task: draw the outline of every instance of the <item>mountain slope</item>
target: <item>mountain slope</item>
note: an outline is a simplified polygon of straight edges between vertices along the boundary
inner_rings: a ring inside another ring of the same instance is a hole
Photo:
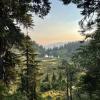
[[[72,56],[72,54],[76,52],[76,51],[79,47],[87,44],[87,42],[83,43],[77,42],[70,42],[68,43],[63,45],[63,46],[51,48],[52,49],[47,49],[45,52],[46,55],[56,57],[64,58],[68,58]]]

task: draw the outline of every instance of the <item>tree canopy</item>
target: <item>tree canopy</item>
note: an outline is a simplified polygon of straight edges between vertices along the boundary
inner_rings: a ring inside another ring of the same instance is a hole
[[[2,50],[4,54],[5,50],[6,49],[11,48],[13,44],[21,44],[21,41],[24,37],[22,33],[21,34],[21,29],[20,25],[22,25],[27,28],[32,26],[33,24],[33,20],[32,16],[35,14],[42,18],[48,14],[50,9],[50,2],[47,0],[0,0],[0,48],[3,48],[0,50],[0,54],[2,54]]]

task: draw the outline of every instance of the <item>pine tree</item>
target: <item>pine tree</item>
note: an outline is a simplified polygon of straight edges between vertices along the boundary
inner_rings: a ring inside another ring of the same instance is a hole
[[[47,76],[46,74],[44,81],[43,79],[43,82],[49,82],[49,76],[47,72]]]
[[[25,62],[24,60],[26,66],[23,72],[22,76],[21,80],[22,78],[22,84],[21,87],[22,85],[21,89],[23,93],[24,91],[27,96],[29,100],[37,100],[36,85],[37,79],[36,81],[36,76],[38,72],[38,68],[37,68],[39,61],[37,60],[36,59],[37,54],[36,54],[32,45],[32,42],[28,36],[26,36],[25,42],[26,40],[25,46],[25,50],[24,54],[25,58]]]
[[[99,69],[100,61],[100,37],[99,39],[100,35],[100,15],[98,11],[98,16],[96,20],[97,20],[97,28],[96,30],[93,34],[91,38],[90,43],[86,46],[81,47],[78,51],[76,59],[77,59],[76,63],[78,63],[82,70],[80,71],[82,71],[86,74],[84,75],[80,78],[79,88],[80,87],[81,87],[81,91],[86,92],[88,94],[89,98],[90,99],[94,98],[95,99],[97,98],[99,100],[100,98],[99,94],[100,88],[100,84],[99,86],[100,80],[100,67]],[[95,94],[96,96],[93,95]]]
[[[3,79],[3,81],[5,76],[7,73],[5,72],[10,72],[8,71],[11,70],[12,73],[13,67],[11,68],[13,62],[8,62],[8,61],[5,60],[4,61],[4,57],[6,59],[6,54],[7,56],[8,57],[8,52],[14,47],[16,47],[18,50],[19,46],[20,48],[24,45],[21,45],[24,43],[22,43],[24,39],[25,38],[23,32],[22,34],[20,26],[17,25],[20,24],[24,26],[25,28],[32,27],[33,25],[32,13],[36,13],[35,14],[42,18],[48,14],[50,9],[50,4],[48,0],[41,0],[43,1],[39,0],[0,0],[0,70],[1,68],[0,73],[0,79]],[[9,63],[8,66],[9,64],[10,66],[10,70],[6,67],[4,67],[8,65],[7,64],[7,63]],[[11,51],[9,54],[11,53],[12,55]],[[7,60],[9,59],[7,57]],[[9,56],[11,57],[10,54]],[[30,11],[31,13],[29,13]],[[11,66],[10,64],[10,63],[11,63]],[[17,62],[16,63],[17,65]]]

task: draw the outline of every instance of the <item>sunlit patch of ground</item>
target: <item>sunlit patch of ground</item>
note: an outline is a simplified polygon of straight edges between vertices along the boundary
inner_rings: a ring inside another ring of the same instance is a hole
[[[60,96],[58,97],[63,97],[65,94],[66,93],[62,91],[50,90],[52,91],[44,92],[42,95],[42,97],[45,98],[50,96],[50,97],[54,98]]]

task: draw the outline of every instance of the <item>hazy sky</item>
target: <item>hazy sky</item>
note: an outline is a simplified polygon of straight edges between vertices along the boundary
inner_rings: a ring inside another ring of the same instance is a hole
[[[78,21],[79,22],[81,18],[80,12],[76,7],[75,5],[71,4],[67,6],[65,6],[58,0],[52,0],[51,9],[50,13],[43,19],[37,18],[39,17],[34,17],[33,20],[34,18],[34,22],[35,26],[34,29],[30,30],[29,34],[31,37],[33,41],[34,39],[37,43],[45,45],[52,43],[59,42],[71,41],[80,40],[82,39],[82,36],[78,33],[79,29]]]

